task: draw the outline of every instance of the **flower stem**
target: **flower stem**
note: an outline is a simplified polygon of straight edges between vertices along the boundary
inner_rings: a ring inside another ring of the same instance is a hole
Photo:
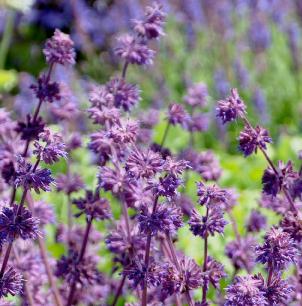
[[[206,235],[204,239],[204,257],[203,268],[203,272],[206,272],[207,270],[208,252],[208,235],[206,232]],[[205,280],[203,285],[202,292],[202,302],[205,303],[206,303],[207,296],[207,283]],[[208,219],[209,209],[207,206],[206,213],[206,219]]]
[[[170,126],[170,122],[168,122],[168,124],[166,126],[162,140],[160,145],[162,148],[166,140],[169,130]]]
[[[125,61],[122,72],[122,78],[125,79],[127,70],[129,63],[128,61]]]
[[[125,283],[126,277],[126,275],[124,275],[121,280],[118,288],[115,295],[114,300],[112,304],[112,306],[115,306],[117,304],[119,297],[121,294],[123,287]]]
[[[53,276],[52,270],[49,264],[48,259],[46,247],[44,241],[41,237],[38,236],[38,245],[40,253],[46,272],[47,276],[53,296],[54,300],[56,306],[63,306],[60,295]],[[26,199],[29,210],[31,211],[33,210],[32,203],[33,205],[33,200],[30,192],[28,192],[27,195]]]
[[[86,228],[83,240],[81,249],[80,254],[77,261],[78,263],[81,262],[84,257],[88,242],[88,239],[90,231],[92,224],[93,218],[88,218]],[[65,305],[69,306],[72,305],[74,297],[76,286],[76,281],[74,281],[71,286],[70,292],[68,298],[67,304]]]

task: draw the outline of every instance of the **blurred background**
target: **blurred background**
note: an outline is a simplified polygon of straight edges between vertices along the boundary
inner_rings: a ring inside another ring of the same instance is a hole
[[[159,143],[165,128],[164,114],[170,102],[182,103],[188,87],[198,81],[207,84],[209,96],[205,114],[208,118],[208,129],[202,133],[195,133],[195,150],[212,149],[219,157],[223,173],[220,182],[222,186],[235,188],[240,191],[239,204],[235,209],[240,227],[244,222],[245,211],[257,206],[261,190],[261,175],[267,164],[259,154],[246,159],[237,151],[237,138],[242,127],[238,123],[222,126],[215,117],[215,105],[218,100],[227,96],[231,87],[236,87],[248,106],[248,112],[253,124],[261,124],[270,131],[275,145],[269,147],[269,153],[274,159],[293,160],[299,165],[298,152],[302,147],[301,133],[302,95],[302,0],[169,0],[161,0],[168,17],[164,36],[154,47],[157,53],[154,65],[147,69],[133,67],[129,68],[128,80],[139,85],[142,91],[142,101],[137,112],[142,115],[148,107],[156,108],[162,115],[153,138]],[[56,28],[70,34],[76,45],[77,63],[73,68],[64,69],[58,66],[54,76],[70,86],[73,101],[83,110],[88,106],[87,90],[92,83],[106,83],[112,75],[122,70],[112,51],[117,34],[129,31],[132,19],[142,16],[144,7],[150,1],[128,0],[103,0],[95,1],[73,0],[0,0],[0,105],[14,111],[14,115],[23,117],[36,105],[29,86],[46,66],[42,51],[42,47],[46,39],[51,36]],[[166,144],[172,151],[181,150],[188,144],[188,133],[176,127],[172,127]],[[83,171],[89,162],[88,153],[81,152],[73,158],[77,161],[76,171],[83,173],[88,185],[96,173]],[[182,232],[178,245],[201,262],[201,240],[187,246],[181,236],[188,232]],[[91,129],[87,122],[87,117],[84,113],[76,123],[84,134]],[[195,194],[195,182],[199,177],[192,177],[188,186],[188,193]],[[223,245],[213,244],[211,248],[217,248],[217,258],[223,260]],[[58,203],[63,202],[58,195],[50,194],[48,201]],[[59,254],[54,243],[49,242],[49,249]]]

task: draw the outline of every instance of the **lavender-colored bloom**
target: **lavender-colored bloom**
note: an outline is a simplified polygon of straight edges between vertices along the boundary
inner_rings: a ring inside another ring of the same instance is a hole
[[[271,34],[269,29],[267,25],[264,21],[260,21],[259,18],[258,18],[252,21],[249,31],[249,40],[251,49],[255,52],[262,52],[268,48],[270,46],[271,42]]]
[[[108,133],[109,137],[113,139],[113,141],[119,144],[123,144],[134,143],[138,134],[139,127],[137,122],[133,120],[128,119],[127,121],[122,121],[118,124],[114,125],[109,131]]]
[[[223,265],[214,259],[210,256],[207,259],[207,269],[204,278],[204,282],[209,282],[212,284],[214,288],[218,288],[219,286],[219,281],[227,276],[227,274],[225,273]]]
[[[113,140],[109,138],[108,137],[106,133],[107,132],[102,131],[98,132],[97,132],[90,135],[90,141],[88,145],[88,148],[98,155],[99,159],[103,162],[101,164],[103,165],[108,161],[111,154],[113,144]]]
[[[186,125],[189,117],[183,106],[180,104],[174,103],[169,105],[169,108],[167,117],[170,124],[175,125],[179,124],[180,125]]]
[[[171,151],[167,148],[160,145],[156,143],[152,143],[150,146],[150,149],[155,152],[160,153],[162,155],[163,159],[165,159],[169,156],[171,156]]]
[[[159,37],[160,36],[164,35],[163,26],[165,21],[165,17],[166,15],[162,10],[162,5],[159,4],[155,2],[152,6],[147,6],[145,10],[145,15],[143,20],[133,20],[134,26],[134,31],[140,36],[144,38],[151,39],[155,39]]]
[[[108,92],[112,94],[115,107],[120,108],[122,107],[125,111],[128,111],[140,101],[140,91],[136,85],[132,84],[126,83],[124,79],[120,78],[114,78],[111,80],[106,85],[106,89],[107,87]]]
[[[35,154],[42,160],[47,164],[52,164],[59,161],[59,158],[62,157],[67,158],[67,153],[65,149],[65,144],[63,143],[61,135],[60,135],[56,133],[52,133],[49,129],[45,129],[43,133],[39,134],[40,141],[35,141],[34,144],[35,148],[33,152]],[[41,144],[41,141],[43,141],[43,144]]]
[[[73,47],[74,45],[73,41],[70,38],[68,34],[64,34],[64,33],[57,29],[56,29],[53,36],[49,39],[47,40],[45,44],[45,49],[44,47],[43,52],[46,58],[46,61],[50,64],[73,65],[75,64],[75,52]]]
[[[302,240],[302,217],[300,212],[297,213],[299,214],[296,214],[290,211],[286,211],[286,213],[280,223],[280,227],[282,228],[284,232],[288,233],[295,242],[301,242]]]
[[[68,175],[61,174],[59,175],[58,176],[55,181],[56,183],[56,187],[58,191],[62,191],[69,195],[80,190],[84,188],[84,184],[81,178],[78,174],[69,173]]]
[[[168,174],[163,177],[160,177],[158,181],[154,181],[148,182],[148,186],[147,188],[152,190],[155,196],[162,196],[171,198],[175,196],[177,193],[177,188],[182,185],[183,181],[179,178],[178,177],[171,174]]]
[[[233,284],[229,285],[226,290],[227,291],[226,298],[225,306],[264,306],[268,305],[268,304],[264,295],[264,291],[261,288],[261,280],[258,279],[252,276],[248,275],[243,277],[239,276],[236,277]]]
[[[111,216],[111,211],[109,203],[107,199],[101,198],[98,192],[93,193],[92,191],[87,190],[84,198],[80,198],[75,200],[73,200],[73,204],[75,204],[80,211],[76,216],[78,217],[82,215],[83,214],[85,214],[87,218],[95,219],[100,220],[109,219]]]
[[[112,107],[114,104],[114,98],[112,94],[112,93],[109,92],[107,87],[102,85],[100,86],[94,86],[90,92],[89,95],[89,100],[94,108],[95,107],[96,107],[100,109],[103,107]]]
[[[254,249],[256,245],[256,241],[253,237],[249,236],[245,237],[239,237],[241,238],[230,242],[226,245],[225,252],[225,254],[229,257],[233,264],[236,270],[241,269],[245,269],[249,272],[253,269],[255,260],[255,254]]]
[[[203,238],[205,238],[209,235],[210,235],[214,236],[216,232],[217,233],[221,233],[220,234],[224,232],[224,228],[227,223],[224,219],[223,216],[223,212],[221,208],[221,207],[212,206],[209,210],[209,211],[207,216],[200,216],[198,212],[194,209],[192,213],[189,221],[190,229],[194,235],[199,236]]]
[[[183,289],[182,287],[183,285],[181,276],[178,270],[175,266],[170,263],[165,263],[161,268],[160,274],[161,292],[161,297],[164,301],[168,296],[171,296],[179,292]]]
[[[175,206],[181,207],[180,208],[183,214],[189,217],[191,216],[194,206],[192,199],[188,196],[181,194],[180,195],[180,196],[175,198],[174,201]]]
[[[252,100],[253,103],[257,112],[258,113],[261,120],[261,122],[268,122],[269,118],[269,115],[267,109],[267,103],[266,99],[265,94],[261,88],[256,88],[253,93]]]
[[[147,178],[147,179],[152,177],[162,170],[164,161],[160,155],[150,150],[145,151],[139,150],[136,146],[130,153],[126,162],[126,170],[131,177],[139,178],[139,177],[143,178]]]
[[[11,207],[4,207],[0,215],[0,238],[1,242],[10,242],[20,237],[24,240],[31,239],[36,239],[38,235],[39,231],[39,221],[37,218],[33,217],[30,211],[24,207],[18,208],[18,205],[15,204]]]
[[[132,36],[128,34],[124,34],[117,39],[117,45],[115,49],[115,54],[123,59],[127,62],[131,64],[144,65],[150,65],[153,63],[153,59],[155,54],[155,52],[148,47],[144,42],[140,42],[138,41]]]
[[[45,124],[43,121],[42,117],[38,117],[34,122],[30,115],[27,115],[26,122],[23,122],[19,121],[15,131],[20,134],[21,134],[21,139],[24,140],[31,140],[38,139],[38,135],[44,131],[44,128]]]
[[[239,117],[244,117],[246,113],[246,106],[242,100],[241,99],[236,89],[233,88],[231,91],[231,95],[224,100],[222,100],[218,101],[218,105],[216,109],[217,111],[217,117],[220,117],[223,123],[231,122]]]
[[[234,64],[234,68],[237,81],[239,83],[241,88],[245,89],[248,87],[250,79],[248,70],[246,68],[241,61],[237,59]]]
[[[110,251],[116,254],[122,255],[126,254],[129,250],[133,249],[135,252],[139,252],[144,249],[146,240],[144,236],[140,232],[138,226],[135,226],[131,229],[130,236],[128,237],[126,225],[120,221],[115,229],[110,231],[109,235],[106,237],[105,242],[107,246]],[[129,240],[130,237],[130,241]]]
[[[56,273],[55,273],[57,277],[61,277],[70,285],[74,283],[78,284],[82,286],[89,284],[91,285],[97,283],[101,276],[97,269],[95,259],[91,256],[86,256],[80,261],[78,261],[78,256],[79,254],[75,251],[71,251],[68,257],[64,256],[57,262],[56,269]]]
[[[283,198],[284,197],[280,195],[274,196],[264,193],[263,192],[261,199],[259,200],[259,204],[263,207],[272,210],[278,214],[280,214],[282,215],[289,210],[290,210],[289,204],[287,200]]]
[[[113,169],[105,166],[100,168],[100,171],[98,176],[99,180],[99,186],[103,188],[104,190],[113,192],[114,194],[118,194],[123,191],[124,188],[126,183],[125,172],[120,169]]]
[[[118,123],[120,118],[120,110],[114,107],[108,107],[102,106],[101,108],[95,107],[90,108],[86,111],[89,113],[89,118],[92,119],[94,124],[97,124],[104,125],[109,122],[110,126],[111,126]]]
[[[56,217],[55,212],[53,206],[43,201],[34,201],[33,205],[32,206],[32,212],[33,216],[39,220],[39,225],[42,226],[46,225],[47,224],[54,224],[56,220]]]
[[[297,253],[294,242],[291,238],[289,234],[283,231],[282,229],[273,228],[264,236],[264,244],[261,246],[257,246],[255,250],[257,256],[256,261],[267,265],[276,271],[280,271],[285,269],[287,265],[291,262],[295,262]]]
[[[248,126],[245,126],[244,130],[240,133],[239,140],[239,149],[244,153],[245,157],[250,156],[253,152],[257,154],[257,150],[260,149],[266,150],[266,143],[271,143],[272,141],[267,130],[259,126],[258,125],[255,129]]]
[[[5,182],[8,184],[12,183],[14,181],[16,174],[14,163],[11,161],[10,161],[1,166],[1,175]]]
[[[34,92],[36,96],[40,101],[52,103],[61,99],[60,90],[59,84],[56,82],[50,82],[47,76],[43,74],[43,75],[38,78],[38,83],[36,84],[32,84],[30,87]]]
[[[272,279],[269,286],[265,288],[265,296],[268,302],[268,305],[276,306],[279,305],[288,305],[289,300],[290,296],[293,291],[293,287],[288,283],[288,280],[282,280],[280,276],[276,275],[272,278]]]
[[[182,214],[179,208],[171,206],[167,204],[159,204],[155,212],[151,212],[147,205],[142,205],[140,211],[140,212],[137,218],[139,225],[140,231],[145,234],[152,233],[150,234],[155,235],[159,232],[164,232],[174,233],[179,228],[183,225],[182,218]]]
[[[23,279],[22,275],[14,270],[14,268],[10,267],[8,268],[7,268],[0,280],[0,298],[7,297],[8,295],[12,295],[14,296],[20,294],[22,290],[23,286]]]
[[[51,190],[50,186],[54,181],[54,180],[51,175],[51,171],[48,169],[35,169],[35,171],[34,172],[31,164],[26,162],[23,158],[20,157],[18,161],[18,166],[16,170],[16,176],[15,183],[16,187],[21,186],[26,189],[34,189],[36,193],[40,193],[40,190],[46,191],[50,191]]]
[[[265,228],[267,223],[267,220],[265,216],[259,211],[254,209],[251,213],[248,220],[246,225],[248,232],[258,232]]]
[[[219,69],[215,71],[214,79],[215,83],[215,88],[218,93],[219,97],[223,97],[226,96],[230,88],[230,85],[226,75],[226,73],[223,69]]]
[[[179,263],[180,267],[183,272],[183,284],[184,282],[183,288],[185,288],[188,290],[192,290],[203,286],[203,279],[202,274],[203,274],[202,270],[196,263],[193,259],[185,257],[183,257],[180,261]]]
[[[222,189],[215,185],[209,186],[206,185],[201,182],[197,183],[197,185],[198,190],[197,193],[199,197],[199,204],[202,205],[210,206],[213,204],[219,204],[223,203],[227,200],[229,196],[226,190]]]
[[[188,92],[186,96],[184,97],[184,101],[189,105],[193,107],[199,107],[203,108],[206,104],[206,99],[208,95],[208,90],[206,84],[202,83],[196,83],[198,84],[193,84],[192,86],[188,88]]]
[[[188,161],[184,160],[175,160],[168,156],[165,160],[163,168],[166,172],[176,177],[182,174],[185,170],[190,168],[189,163]]]
[[[282,187],[289,189],[292,184],[294,180],[298,178],[298,173],[296,173],[293,169],[292,162],[290,161],[289,160],[287,164],[282,163],[284,162],[279,161],[277,170],[278,174],[275,173],[273,169],[269,167],[265,170],[262,178],[263,190],[264,193],[274,196],[276,196],[279,191],[280,191]]]
[[[147,287],[155,286],[158,286],[160,282],[159,271],[160,273],[160,266],[151,258],[147,269],[142,255],[137,255],[132,261],[129,265],[125,267],[122,273],[123,275],[127,276],[128,279],[132,281],[132,286],[135,288],[139,286],[142,290],[144,287],[146,281]]]
[[[189,131],[194,132],[203,132],[207,130],[208,130],[209,124],[209,119],[208,115],[199,113],[195,114],[194,114],[190,117],[188,119],[185,126]]]

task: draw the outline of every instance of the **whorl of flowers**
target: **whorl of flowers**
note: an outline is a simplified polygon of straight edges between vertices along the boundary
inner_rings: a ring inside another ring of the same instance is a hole
[[[73,47],[74,45],[73,41],[70,39],[69,35],[64,33],[57,29],[56,29],[54,33],[53,37],[52,37],[46,41],[45,46],[43,50],[43,52],[46,58],[46,61],[50,64],[73,65],[75,64],[75,52]]]
[[[10,242],[20,237],[24,240],[31,239],[37,239],[39,232],[39,221],[37,218],[33,217],[30,211],[24,207],[19,208],[19,206],[14,204],[12,207],[4,207],[0,215],[0,240],[1,244],[4,242]]]
[[[9,267],[5,272],[0,279],[0,298],[6,297],[9,295],[13,295],[13,296],[17,295],[21,293],[23,288],[23,280],[24,282],[22,275],[16,271],[13,267]]]
[[[259,149],[266,149],[266,143],[271,143],[272,141],[268,133],[268,131],[263,128],[257,125],[255,129],[248,126],[245,126],[244,130],[240,133],[239,140],[239,149],[243,152],[245,156],[249,156],[253,153],[257,153],[258,148]]]
[[[225,123],[232,121],[240,117],[243,117],[246,113],[246,106],[239,96],[237,89],[232,89],[231,91],[231,95],[227,98],[224,100],[220,100],[218,103],[218,107],[216,108],[217,112],[217,116],[221,118],[222,122]]]
[[[264,244],[261,246],[257,246],[255,250],[257,256],[256,260],[263,264],[267,264],[268,267],[273,269],[276,271],[280,271],[284,270],[289,263],[296,261],[297,251],[294,242],[288,233],[284,232],[282,229],[273,227],[264,237]]]

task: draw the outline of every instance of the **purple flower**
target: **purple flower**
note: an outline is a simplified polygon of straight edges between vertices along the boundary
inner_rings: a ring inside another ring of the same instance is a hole
[[[280,191],[282,187],[289,189],[291,186],[293,182],[298,176],[298,175],[293,169],[292,162],[290,161],[289,160],[287,164],[282,163],[284,162],[279,161],[277,170],[279,174],[276,174],[274,170],[272,168],[268,167],[264,172],[262,179],[263,188],[263,192],[269,195],[276,196],[279,191]]]
[[[36,239],[39,233],[39,221],[37,218],[33,217],[30,211],[24,207],[19,208],[15,203],[12,207],[4,207],[0,215],[0,238],[1,242],[10,242],[20,237],[24,240],[31,239]]]
[[[27,115],[27,120],[28,121],[24,122],[19,121],[15,131],[20,134],[21,134],[21,139],[24,140],[31,140],[38,139],[38,135],[44,131],[44,128],[45,124],[43,121],[42,117],[38,117],[34,122],[30,115]]]
[[[123,59],[127,62],[131,64],[144,65],[150,65],[153,63],[153,59],[155,54],[155,52],[148,47],[144,42],[140,42],[138,41],[132,36],[128,34],[124,34],[117,39],[117,45],[114,51],[116,55]]]
[[[288,233],[295,242],[301,242],[302,240],[302,217],[300,212],[297,213],[299,214],[296,214],[290,211],[286,211],[286,213],[280,223],[280,227],[282,228],[284,232]]]
[[[113,169],[105,166],[100,168],[99,177],[98,175],[99,181],[99,186],[103,188],[103,189],[107,191],[111,191],[115,194],[118,194],[123,191],[124,188],[126,183],[125,173],[120,169]]]
[[[75,200],[73,200],[73,204],[75,204],[80,211],[80,212],[76,214],[76,218],[82,215],[83,214],[85,214],[87,218],[95,219],[100,220],[109,219],[111,216],[111,211],[109,203],[107,199],[101,198],[100,197],[98,192],[92,193],[94,192],[87,190],[84,198],[80,198]]]
[[[203,286],[203,279],[202,274],[203,274],[202,270],[196,263],[193,259],[185,257],[184,257],[180,260],[179,264],[181,269],[183,273],[183,284],[184,282],[183,288],[186,290],[192,290]]]
[[[257,256],[256,261],[267,265],[276,271],[280,271],[285,269],[287,265],[291,262],[295,262],[297,253],[294,242],[291,238],[289,234],[283,231],[282,229],[273,228],[264,236],[264,244],[261,246],[257,246],[255,250]]]
[[[189,117],[183,106],[181,104],[173,103],[169,105],[168,115],[167,116],[169,123],[173,125],[177,125],[177,124],[185,126],[187,122]]]
[[[121,107],[126,111],[128,111],[140,101],[140,91],[136,85],[132,84],[126,83],[124,79],[120,78],[112,78],[106,85],[108,92],[112,94],[115,107],[119,108]]]
[[[43,75],[38,78],[38,84],[32,84],[30,87],[34,92],[37,98],[41,101],[46,102],[53,103],[53,102],[61,99],[60,90],[59,84],[56,82],[50,82],[47,76],[43,74]]]
[[[45,129],[43,133],[39,134],[40,142],[36,141],[34,142],[35,150],[32,152],[35,154],[42,160],[47,164],[52,164],[59,161],[59,158],[62,157],[67,158],[67,154],[65,144],[63,143],[61,135],[60,135],[56,133],[52,133],[49,129]],[[43,141],[43,144],[40,143]]]
[[[203,132],[207,130],[208,130],[209,124],[209,119],[208,115],[200,113],[195,113],[197,114],[194,114],[190,117],[188,119],[185,127],[191,132]]]
[[[139,225],[140,231],[145,234],[152,233],[150,234],[155,235],[159,232],[166,232],[173,233],[179,229],[183,225],[182,218],[182,214],[179,208],[174,207],[167,204],[159,204],[155,212],[151,212],[147,205],[142,205],[140,212],[137,218]]]
[[[61,174],[56,178],[56,186],[58,191],[62,191],[69,195],[80,190],[84,188],[84,184],[80,176],[77,174],[76,174],[71,173],[67,175]]]
[[[266,217],[257,210],[253,209],[251,213],[246,225],[248,232],[258,232],[265,228],[267,223]]]
[[[113,140],[107,137],[109,136],[103,131],[99,131],[101,132],[96,132],[90,135],[90,141],[88,145],[88,148],[98,155],[99,159],[103,161],[104,165],[108,159],[109,161],[109,158],[111,154],[113,144]]]
[[[199,204],[209,206],[213,204],[221,204],[227,201],[229,195],[226,190],[222,189],[215,185],[209,186],[206,185],[201,182],[200,181],[197,185],[198,189],[197,194],[199,197]]]
[[[1,166],[1,175],[4,180],[7,184],[9,184],[14,181],[16,174],[14,163],[11,161],[10,161]]]
[[[189,221],[190,229],[195,236],[202,236],[200,237],[205,238],[209,235],[210,235],[214,236],[216,232],[220,234],[224,232],[224,228],[227,223],[224,219],[223,216],[223,210],[218,206],[214,206],[210,208],[207,216],[200,216],[196,210],[195,209],[193,210]]]
[[[125,121],[122,121],[118,124],[114,125],[109,131],[108,133],[109,137],[113,139],[113,141],[119,144],[123,144],[134,143],[137,137],[139,129],[138,123],[133,120],[129,119]]]
[[[160,273],[160,266],[156,263],[154,262],[153,258],[150,258],[150,261],[147,269],[142,255],[139,255],[135,257],[137,258],[133,258],[132,262],[127,266],[123,270],[122,274],[126,276],[132,283],[133,289],[139,286],[142,290],[143,289],[146,281],[148,287],[154,286],[158,286],[160,282],[159,271]]]
[[[165,160],[163,168],[166,172],[176,177],[182,174],[185,170],[190,168],[189,163],[188,161],[184,160],[175,160],[168,156]]]
[[[217,112],[217,117],[220,117],[223,123],[226,123],[234,120],[238,118],[239,117],[244,117],[246,113],[246,106],[239,96],[237,90],[238,89],[232,89],[231,92],[231,96],[230,96],[224,100],[222,100],[218,101],[218,107],[216,108]]]
[[[91,256],[86,256],[80,261],[78,261],[78,253],[75,251],[71,251],[68,257],[62,256],[60,260],[57,261],[56,269],[56,273],[55,273],[57,277],[61,277],[70,285],[74,283],[84,286],[88,284],[92,285],[99,282],[101,276],[97,269],[95,259]]]
[[[224,270],[224,269],[223,265],[211,257],[209,256],[207,259],[207,269],[204,277],[204,281],[208,283],[209,282],[214,286],[212,287],[217,288],[219,287],[219,283],[221,279],[226,277],[227,275]]]
[[[56,220],[56,217],[55,212],[53,206],[43,201],[34,201],[33,205],[32,206],[32,210],[33,216],[39,220],[39,225],[42,226],[46,225],[47,224],[54,224]]]
[[[293,291],[293,287],[288,283],[288,280],[282,280],[280,276],[276,275],[272,278],[272,279],[269,286],[265,288],[265,296],[268,302],[268,305],[276,306],[279,305],[288,305],[289,300],[290,296]]]
[[[104,125],[108,122],[111,126],[118,123],[120,118],[120,110],[114,107],[108,107],[102,106],[101,108],[95,107],[90,108],[87,110],[89,114],[89,118],[92,119],[94,124],[97,124]]]
[[[162,177],[160,177],[158,181],[154,181],[148,182],[148,186],[147,189],[151,189],[153,192],[155,196],[162,196],[171,198],[175,196],[177,193],[177,188],[182,185],[182,180],[174,175],[169,174]]]
[[[229,285],[226,290],[226,299],[225,306],[264,306],[268,305],[265,297],[264,292],[261,288],[261,280],[258,279],[252,276],[248,275],[243,277],[239,276],[236,277],[233,284]]]
[[[14,268],[10,267],[8,268],[7,268],[3,275],[0,279],[0,298],[7,297],[8,295],[12,295],[14,296],[20,294],[22,290],[23,286],[23,279],[22,275],[14,270]]]
[[[255,254],[254,250],[256,245],[256,241],[253,237],[249,236],[245,236],[247,237],[239,237],[241,238],[230,242],[226,245],[225,252],[225,254],[229,257],[233,264],[236,270],[241,269],[245,269],[249,272],[253,269],[255,260]]]
[[[136,146],[130,153],[128,158],[126,162],[126,170],[130,175],[132,177],[139,178],[139,177],[143,178],[147,178],[147,179],[152,177],[162,170],[164,161],[160,155],[150,150],[145,151],[139,150]]]
[[[263,193],[261,198],[259,201],[260,205],[265,208],[272,210],[278,214],[280,214],[282,215],[290,209],[288,201],[281,196],[274,196],[264,193]]]
[[[254,152],[257,153],[257,148],[266,150],[266,143],[271,143],[272,141],[268,133],[268,131],[258,125],[255,129],[248,126],[245,126],[244,130],[240,133],[239,140],[239,147],[240,151],[242,151],[246,157],[250,155]]]
[[[163,28],[164,23],[166,14],[162,11],[162,5],[155,3],[154,2],[152,6],[147,6],[145,10],[145,16],[143,20],[133,20],[134,26],[134,31],[140,36],[144,38],[151,39],[155,39],[159,37],[164,35]]]
[[[25,189],[34,189],[36,193],[40,193],[40,190],[47,191],[51,191],[50,184],[54,182],[54,180],[51,175],[51,171],[48,169],[35,169],[35,172],[33,169],[31,164],[26,162],[23,158],[20,157],[19,161],[18,159],[18,166],[16,172],[15,186],[21,186]]]
[[[74,65],[75,63],[75,52],[73,47],[74,45],[73,41],[70,38],[68,34],[64,34],[64,33],[57,29],[56,29],[53,36],[49,39],[46,42],[45,47],[43,50],[43,52],[46,58],[46,61],[50,64],[55,64],[53,63],[64,65]]]
[[[198,84],[194,84],[190,87],[189,87],[187,95],[184,97],[184,101],[189,105],[193,107],[199,107],[203,108],[206,104],[206,99],[208,95],[208,90],[206,84],[202,83],[196,83]]]
[[[97,109],[102,109],[102,107],[112,107],[114,104],[114,96],[109,92],[107,87],[102,85],[100,86],[94,86],[90,92],[89,95],[89,102],[90,100],[92,106],[95,107],[99,108]]]
[[[271,34],[267,24],[264,20],[260,20],[260,18],[254,18],[254,19],[251,24],[250,27],[248,35],[251,49],[255,52],[259,53],[264,51],[270,46],[271,42]]]
[[[144,249],[146,240],[144,236],[140,233],[139,228],[137,225],[132,228],[130,234],[130,242],[127,232],[126,225],[120,221],[115,229],[110,231],[108,236],[106,237],[105,242],[107,246],[110,251],[116,254],[123,255],[132,249],[136,252],[138,252]]]

